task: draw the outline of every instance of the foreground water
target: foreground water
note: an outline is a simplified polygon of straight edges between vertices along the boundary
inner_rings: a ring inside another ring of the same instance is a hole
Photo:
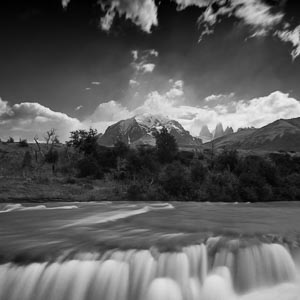
[[[0,204],[0,300],[163,300],[167,299],[174,300],[289,300],[300,299],[299,247],[300,243],[300,204],[295,203],[245,204],[176,203],[102,203],[48,203],[43,205],[29,204]]]

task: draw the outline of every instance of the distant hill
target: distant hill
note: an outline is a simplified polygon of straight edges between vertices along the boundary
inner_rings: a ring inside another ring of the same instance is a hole
[[[293,119],[281,119],[271,123],[261,128],[257,129],[251,128],[238,131],[238,132],[227,135],[214,140],[214,147],[218,149],[219,148],[229,148],[249,150],[281,151],[300,151],[300,118]],[[210,146],[208,142],[207,146]]]
[[[154,133],[160,130],[164,127],[168,128],[169,133],[174,136],[179,146],[200,146],[202,143],[201,139],[191,136],[189,132],[185,130],[182,126],[178,121],[172,120],[160,115],[142,114],[126,120],[122,120],[108,127],[104,134],[101,137],[100,135],[98,140],[99,144],[106,146],[112,146],[116,141],[120,140],[129,145],[135,146],[144,144],[155,145]]]

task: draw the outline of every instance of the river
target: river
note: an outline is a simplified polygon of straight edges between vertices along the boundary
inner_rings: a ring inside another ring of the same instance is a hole
[[[24,204],[0,204],[0,300],[197,300],[300,300],[300,203],[261,203],[257,204],[241,203],[176,203],[108,202]]]

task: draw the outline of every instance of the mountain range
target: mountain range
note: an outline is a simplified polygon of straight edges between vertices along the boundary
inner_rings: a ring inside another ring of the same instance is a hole
[[[186,130],[182,126],[178,121],[170,119],[161,115],[143,114],[124,120],[122,120],[108,127],[103,135],[99,136],[98,140],[99,144],[107,146],[112,146],[116,141],[120,140],[129,145],[134,146],[146,144],[155,145],[155,139],[154,134],[164,127],[167,128],[168,132],[174,136],[178,145],[181,146],[200,146],[202,143],[201,139],[194,137]]]
[[[215,148],[228,148],[235,149],[254,150],[277,151],[300,151],[300,118],[296,118],[292,119],[280,119],[261,128],[253,128],[241,129],[236,132],[216,139],[205,145],[210,146],[212,142]]]
[[[233,128],[231,127],[227,127],[224,131],[222,123],[218,123],[216,126],[215,130],[212,131],[212,132],[208,129],[207,125],[202,126],[199,136],[203,142],[204,143],[209,142],[212,140],[228,135],[234,133]]]
[[[178,121],[170,119],[161,115],[143,114],[124,120],[122,120],[108,127],[103,135],[99,135],[98,140],[99,144],[106,146],[112,146],[116,141],[120,140],[131,146],[146,145],[155,145],[155,139],[154,134],[165,127],[175,138],[180,148],[188,147],[193,148],[196,146],[206,148],[213,146],[217,149],[225,148],[247,150],[284,151],[300,151],[300,118],[290,119],[280,119],[261,128],[249,128],[239,129],[235,133],[231,127],[224,129],[221,123],[218,124],[213,132],[210,132],[207,126],[202,127],[199,137],[193,137]]]

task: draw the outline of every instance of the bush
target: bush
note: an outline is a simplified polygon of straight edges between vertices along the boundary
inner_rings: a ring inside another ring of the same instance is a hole
[[[102,171],[97,162],[93,157],[86,157],[78,161],[77,165],[78,173],[78,177],[92,177],[98,179],[103,179],[104,175],[103,171]]]
[[[192,184],[189,180],[189,175],[187,171],[179,162],[176,161],[166,166],[160,175],[159,181],[165,192],[172,196],[180,198],[186,200],[192,200],[194,197]]]
[[[7,144],[12,143],[14,143],[14,139],[11,137],[9,137],[6,142]]]
[[[141,200],[145,191],[145,190],[141,183],[133,183],[129,185],[127,189],[127,196],[129,199],[130,200]]]
[[[191,179],[193,182],[201,184],[204,182],[207,172],[207,170],[199,160],[193,160],[191,166],[190,171]]]
[[[28,147],[29,146],[27,140],[25,139],[20,139],[19,142],[19,146],[22,147]]]
[[[204,185],[204,196],[206,193],[207,197],[206,201],[217,202],[236,202],[240,200],[238,189],[239,184],[238,179],[234,174],[228,171],[223,172],[210,172],[208,175]]]

